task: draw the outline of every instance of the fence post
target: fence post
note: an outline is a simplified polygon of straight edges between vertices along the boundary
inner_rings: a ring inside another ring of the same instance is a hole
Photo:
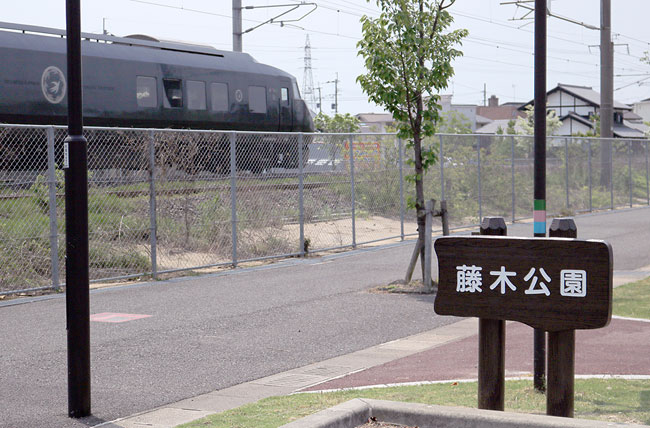
[[[443,236],[449,236],[450,233],[449,228],[449,222],[447,206],[447,202],[444,200],[440,202],[440,208],[441,220],[442,224]]]
[[[426,215],[425,220],[425,243],[424,260],[421,260],[424,266],[424,272],[423,285],[427,291],[432,289],[431,267],[432,261],[432,223],[435,205],[435,200],[428,200],[425,204]]]
[[[46,130],[47,139],[48,169],[48,182],[49,204],[50,239],[52,288],[59,289],[60,283],[58,249],[58,232],[57,209],[56,193],[57,187],[55,165],[54,128],[49,126]]]
[[[547,415],[567,417],[573,417],[574,411],[575,330],[567,330],[563,331],[548,331],[548,348],[547,401]],[[555,218],[549,229],[549,237],[577,238],[577,228],[573,218]]]
[[[478,195],[479,213],[478,211],[479,217],[479,223],[482,223],[482,196],[481,173],[481,160],[480,141],[479,137],[476,137],[477,145],[478,163],[477,167],[478,183]]]
[[[591,177],[591,141],[590,139],[587,143],[588,154],[587,155],[587,167],[589,175],[589,212],[593,211],[592,191],[591,186],[592,188]]]
[[[349,134],[350,144],[350,154],[351,194],[352,225],[352,244],[353,248],[356,248],[356,214],[355,210],[356,206],[355,199],[355,173],[354,150],[354,140],[353,135]]]
[[[231,216],[232,238],[232,261],[233,267],[237,267],[237,219],[236,196],[236,175],[237,171],[236,164],[236,132],[229,132],[230,152],[230,167],[231,189]]]
[[[300,244],[300,253],[301,257],[305,257],[305,246],[304,223],[304,158],[303,154],[304,134],[299,132],[298,137],[298,146],[299,168],[299,222]]]
[[[404,188],[403,161],[403,143],[400,137],[397,138],[398,142],[399,172],[400,180],[399,178],[400,194],[400,215],[401,237],[402,242],[405,238],[405,211]]]
[[[497,410],[504,411],[505,357],[505,320],[479,318],[479,325],[478,394],[478,409]],[[480,235],[507,236],[507,227],[502,217],[484,217],[480,229]]]
[[[512,196],[512,222],[514,223],[516,219],[516,200],[515,177],[515,140],[514,136],[511,136],[511,154],[512,158],[511,169],[511,174]]]
[[[439,151],[439,156],[441,180],[440,179],[441,185],[441,200],[446,200],[445,197],[445,190],[444,169],[443,144],[443,136],[439,135],[440,146]]]
[[[628,141],[628,160],[629,182],[629,199],[630,207],[633,207],[633,185],[632,164],[632,140]]]
[[[568,144],[568,138],[565,138],[565,182],[566,204],[566,209],[568,210],[570,205],[569,198],[569,165]]]
[[[155,179],[155,145],[154,132],[152,129],[149,134],[149,164],[150,208],[150,235],[151,257],[152,276],[154,280],[157,279],[157,211]]]
[[[613,183],[614,167],[614,156],[613,145],[611,141],[609,141],[609,161],[610,163],[608,167],[610,172],[609,175],[610,198],[610,209],[614,210],[614,187]],[[602,149],[602,143],[601,145],[601,151]]]
[[[650,205],[650,180],[648,174],[648,143],[646,140],[645,145],[645,193],[646,197],[648,200],[648,205]]]

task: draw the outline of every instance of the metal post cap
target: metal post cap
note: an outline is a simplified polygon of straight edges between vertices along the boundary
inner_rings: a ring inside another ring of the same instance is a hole
[[[549,229],[549,236],[554,237],[558,237],[577,238],[577,227],[574,218],[568,217],[563,218],[554,218]]]
[[[481,223],[480,230],[481,235],[490,235],[503,236],[507,235],[507,227],[505,221],[503,217],[484,217]]]

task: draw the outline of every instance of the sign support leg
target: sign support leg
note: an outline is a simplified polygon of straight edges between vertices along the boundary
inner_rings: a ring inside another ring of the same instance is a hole
[[[479,318],[479,351],[478,384],[478,408],[483,409],[504,411],[505,381],[505,320]],[[479,231],[481,235],[506,236],[508,231],[503,217],[484,217]]]
[[[552,416],[573,417],[574,413],[574,372],[575,350],[575,330],[567,330],[563,331],[552,331],[548,333],[548,363],[547,386],[547,414]],[[573,218],[555,218],[549,229],[549,237],[577,238],[577,227]]]
[[[574,414],[574,371],[575,349],[575,330],[567,330],[565,331],[548,332],[548,366],[547,389],[547,415],[554,416],[559,416],[572,418]]]
[[[478,409],[497,410],[504,411],[505,375],[505,320],[479,319],[479,356],[478,379]]]

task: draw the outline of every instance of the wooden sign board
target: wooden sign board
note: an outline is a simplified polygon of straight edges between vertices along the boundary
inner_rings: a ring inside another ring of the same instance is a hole
[[[611,318],[613,278],[611,245],[603,241],[556,238],[525,238],[478,236],[465,237],[443,237],[436,240],[434,246],[439,266],[439,287],[434,307],[436,313],[442,315],[470,316],[488,319],[514,320],[548,331],[601,328],[607,325]]]

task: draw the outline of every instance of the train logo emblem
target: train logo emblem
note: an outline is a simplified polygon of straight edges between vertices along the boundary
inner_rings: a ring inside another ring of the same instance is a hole
[[[237,102],[241,102],[243,99],[243,94],[241,90],[239,89],[238,88],[235,92],[235,97]]]
[[[53,104],[57,104],[62,101],[66,94],[67,88],[65,76],[59,68],[55,66],[49,66],[44,71],[42,75],[41,82],[42,91],[47,101]]]

